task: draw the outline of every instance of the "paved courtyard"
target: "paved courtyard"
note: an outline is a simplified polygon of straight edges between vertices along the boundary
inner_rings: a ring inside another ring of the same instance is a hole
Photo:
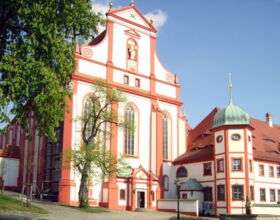
[[[33,204],[43,208],[49,212],[48,214],[37,214],[22,212],[0,210],[0,220],[94,220],[139,220],[166,220],[176,215],[175,213],[161,212],[154,211],[146,212],[116,211],[118,210],[108,210],[108,212],[102,213],[88,213],[84,212],[68,207],[62,206],[57,203],[35,200],[34,199]],[[4,194],[11,196],[15,198],[19,198],[19,193],[7,192]]]

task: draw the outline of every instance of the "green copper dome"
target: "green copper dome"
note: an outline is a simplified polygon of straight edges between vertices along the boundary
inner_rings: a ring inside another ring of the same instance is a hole
[[[225,125],[249,125],[250,123],[250,117],[248,113],[247,113],[238,106],[233,104],[231,100],[230,101],[230,102],[228,106],[227,106],[223,109],[217,112],[214,117],[214,121],[212,129],[213,128],[214,128]]]
[[[195,179],[192,178],[190,179],[181,185],[180,191],[181,190],[203,190],[203,186]]]

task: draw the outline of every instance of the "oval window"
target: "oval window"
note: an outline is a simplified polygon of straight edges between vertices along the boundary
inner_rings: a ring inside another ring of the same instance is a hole
[[[217,136],[216,140],[219,144],[220,143],[223,141],[223,138],[220,134],[219,136]]]
[[[237,141],[241,139],[241,136],[238,134],[232,134],[231,139],[235,141]]]

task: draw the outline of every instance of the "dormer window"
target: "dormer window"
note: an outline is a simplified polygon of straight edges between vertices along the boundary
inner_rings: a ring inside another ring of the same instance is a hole
[[[275,143],[275,141],[271,139],[263,139],[264,141],[272,143]]]

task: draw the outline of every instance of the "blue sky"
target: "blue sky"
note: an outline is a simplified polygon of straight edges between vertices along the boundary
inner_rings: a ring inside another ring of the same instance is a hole
[[[194,127],[215,107],[225,107],[228,103],[229,98],[227,85],[228,81],[228,72],[232,72],[233,96],[234,103],[240,106],[253,117],[264,120],[266,111],[273,115],[273,123],[280,124],[280,103],[279,99],[280,89],[280,0],[178,0],[174,1],[166,0],[134,0],[136,7],[143,13],[153,17],[158,27],[157,51],[161,61],[167,69],[179,76],[181,87],[181,97],[190,125]],[[114,7],[129,6],[130,0],[113,0]],[[92,2],[100,8],[108,5],[109,1],[99,1]]]

